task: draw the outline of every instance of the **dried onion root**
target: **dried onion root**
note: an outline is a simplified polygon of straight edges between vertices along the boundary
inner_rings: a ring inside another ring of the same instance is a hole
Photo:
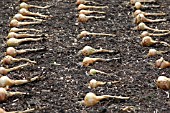
[[[94,37],[99,36],[110,36],[115,37],[116,35],[115,34],[111,34],[101,33],[91,33],[87,31],[82,31],[77,37],[77,38],[81,38],[91,35]]]
[[[24,15],[17,13],[19,14],[15,14],[13,18],[14,19],[19,20],[17,21],[27,20],[31,20],[40,21],[41,22],[46,20],[38,19],[37,19],[33,17],[27,16],[22,16]]]
[[[39,13],[35,13],[31,12],[24,8],[21,8],[19,11],[19,13],[25,16],[37,16],[47,18],[52,16],[44,15]]]
[[[136,10],[133,14],[134,18],[135,17],[139,14],[143,14],[145,16],[165,16],[167,14],[165,13],[147,13],[140,10]]]
[[[170,47],[170,46],[167,42],[161,41],[157,41],[153,40],[150,36],[146,36],[143,38],[142,39],[141,45],[144,46],[151,46],[157,44],[157,43],[162,44],[166,46]]]
[[[6,45],[10,47],[13,46],[19,46],[21,43],[31,41],[39,41],[43,39],[44,38],[27,38],[21,39],[11,38],[9,39],[8,39],[6,43],[8,44]]]
[[[34,5],[30,5],[24,2],[23,2],[18,6],[21,8],[29,9],[30,8],[36,8],[45,9],[50,7],[52,6],[40,6]]]
[[[86,10],[81,10],[80,9],[79,14],[86,14],[84,15],[89,14],[105,14],[105,12],[96,11]]]
[[[154,29],[147,26],[146,25],[146,24],[142,22],[140,23],[139,23],[137,27],[134,28],[134,30],[150,30],[156,32],[169,32],[170,30],[164,30]]]
[[[136,24],[138,24],[142,22],[152,23],[155,22],[163,22],[167,20],[165,19],[156,19],[154,20],[146,18],[143,14],[139,14],[135,17],[134,22]]]
[[[18,28],[15,27],[11,28],[9,32],[15,32],[16,34],[16,32],[29,31],[42,32],[42,30],[39,30],[31,28]]]
[[[156,0],[130,0],[130,1],[131,4],[135,4],[137,2],[145,3],[149,3],[156,2]]]
[[[167,51],[159,51],[155,49],[149,49],[149,51],[147,55],[145,56],[147,57],[151,57],[157,55],[163,54],[169,52]]]
[[[1,76],[0,79],[0,87],[6,87],[7,88],[14,85],[20,85],[24,84],[35,81],[36,80],[40,78],[38,76],[31,78],[27,80],[28,79],[22,80],[13,80],[6,76]]]
[[[129,97],[115,96],[107,95],[95,96],[97,95],[91,92],[90,92],[88,93],[87,93],[83,101],[82,100],[82,104],[83,104],[88,107],[91,106],[93,106],[100,102],[101,100],[109,98],[116,99],[124,100],[128,100],[129,98]]]
[[[97,53],[113,53],[113,51],[112,50],[102,49],[103,48],[97,49],[93,48],[90,46],[85,46],[83,49],[78,52],[78,55],[83,54],[81,55],[87,56]]]
[[[146,36],[163,36],[170,35],[170,31],[166,33],[165,33],[158,34],[150,33],[147,31],[143,31],[140,36],[142,38]]]
[[[151,6],[142,5],[140,2],[136,2],[134,7],[137,9],[148,8],[158,8],[162,6],[159,5],[151,5],[153,6],[149,5]]]
[[[37,24],[41,24],[42,22],[42,21],[28,22],[19,22],[18,20],[14,19],[12,19],[9,25],[11,27],[18,27],[28,25]]]
[[[27,63],[20,65],[10,68],[8,68],[0,67],[0,74],[5,75],[7,75],[9,72],[21,69],[22,68],[28,66],[30,66],[30,63]]]
[[[5,65],[13,64],[13,63],[21,61],[26,61],[27,62],[34,63],[35,65],[36,61],[33,61],[29,59],[25,58],[15,58],[11,56],[8,55],[6,56],[2,59],[0,63],[4,64]]]
[[[16,95],[22,95],[27,93],[21,92],[10,92],[5,90],[7,89],[3,88],[0,88],[0,102],[6,101],[8,98],[9,97]]]
[[[155,67],[160,68],[158,69],[162,69],[170,67],[170,62],[167,61],[166,62],[162,56],[161,58],[155,61]]]
[[[77,9],[77,10],[88,9],[99,9],[108,8],[108,6],[92,6],[81,4],[80,4]]]
[[[156,84],[158,88],[165,90],[169,90],[170,88],[170,78],[169,78],[165,76],[159,76],[157,80],[156,79]]]
[[[79,14],[78,18],[78,22],[80,22],[84,23],[88,21],[90,20],[88,19],[102,19],[106,17],[104,16],[87,16],[84,14]]]
[[[18,54],[22,54],[28,52],[37,52],[38,51],[46,49],[44,48],[30,49],[22,49],[18,50],[13,47],[8,47],[5,53],[5,55],[9,55],[13,57],[14,57]]]

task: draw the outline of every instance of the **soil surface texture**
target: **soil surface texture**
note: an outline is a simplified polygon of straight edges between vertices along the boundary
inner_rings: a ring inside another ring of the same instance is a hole
[[[41,6],[50,5],[52,7],[45,9],[30,8],[30,11],[53,16],[42,23],[38,25],[29,25],[24,27],[38,29],[42,30],[44,34],[48,34],[43,41],[24,43],[14,48],[17,49],[40,48],[44,48],[46,49],[36,52],[29,52],[15,56],[18,58],[22,57],[37,61],[37,64],[17,71],[10,72],[7,76],[12,79],[28,79],[36,76],[40,76],[39,80],[19,86],[13,86],[8,89],[8,91],[17,91],[26,92],[29,94],[9,97],[5,102],[0,103],[0,107],[1,107],[8,111],[24,110],[30,108],[39,108],[43,107],[43,109],[35,111],[35,113],[127,113],[170,113],[170,101],[168,97],[169,91],[165,91],[157,88],[155,82],[158,76],[165,76],[170,77],[170,72],[169,68],[161,69],[156,68],[149,63],[153,63],[162,56],[165,60],[170,61],[169,52],[168,53],[147,58],[144,57],[150,48],[154,48],[158,50],[165,50],[170,51],[169,47],[159,44],[149,47],[144,47],[140,45],[141,40],[139,36],[142,31],[136,31],[132,29],[136,26],[133,22],[134,17],[132,15],[135,10],[128,0],[94,0],[99,4],[89,3],[86,5],[95,5],[108,6],[108,8],[95,10],[106,12],[104,19],[89,19],[89,21],[85,23],[78,22],[77,18],[78,16],[77,5],[75,4],[76,0],[30,0],[27,4],[32,4]],[[0,38],[0,60],[4,57],[4,53],[7,47],[5,38],[8,34],[10,29],[9,24],[13,16],[18,13],[20,1],[15,0],[1,0],[0,5],[1,6],[0,11]],[[142,10],[146,12],[164,12],[168,15],[160,17],[148,17],[152,19],[163,18],[167,18],[168,21],[156,23],[146,23],[149,27],[161,29],[170,29],[170,11],[170,0],[158,0],[158,2],[144,5],[161,5],[161,8],[153,8]],[[83,55],[78,55],[78,51],[87,45],[97,49],[101,48],[106,49],[113,50],[113,53],[99,53],[88,56],[91,57],[98,57],[106,59],[120,58],[107,62],[97,62],[87,67],[82,66],[81,63],[84,57]],[[88,92],[92,92],[98,95],[113,95],[130,97],[130,100],[123,100],[105,99],[101,101],[93,107],[87,107],[81,104],[80,103]],[[108,33],[115,34],[115,37],[105,36],[97,36],[95,37],[89,36],[82,38],[77,38],[77,35],[84,30],[99,33]],[[110,85],[109,84],[93,89],[88,88],[88,84],[91,79],[108,82],[113,81],[121,81],[118,83]],[[88,76],[87,72],[93,68],[110,74],[108,75],[97,74],[93,76]],[[170,43],[169,36],[165,36],[161,37],[154,37],[152,39],[164,41]],[[10,67],[16,66],[24,62],[20,62],[7,66]],[[103,16],[103,14],[89,14],[95,16]],[[129,110],[124,111],[122,110],[129,106]],[[31,31],[27,33],[36,33]]]

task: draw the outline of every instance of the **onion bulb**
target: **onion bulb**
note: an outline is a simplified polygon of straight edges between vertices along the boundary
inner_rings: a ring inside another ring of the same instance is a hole
[[[45,50],[45,48],[29,49],[22,49],[18,50],[13,47],[8,47],[6,50],[5,55],[9,55],[13,57],[14,57],[18,54],[22,54],[28,52],[34,52],[42,50]]]
[[[24,8],[21,8],[19,11],[19,13],[25,16],[37,16],[47,18],[52,16],[45,15],[38,13],[31,12]]]
[[[6,65],[13,64],[15,62],[24,61],[32,63],[36,63],[36,62],[26,58],[15,58],[11,56],[8,55],[4,57],[1,61],[1,63]]]
[[[137,9],[148,8],[159,8],[160,6],[159,5],[155,5],[149,6],[143,5],[139,2],[136,2],[134,7]]]
[[[86,74],[89,75],[93,75],[100,74],[105,75],[109,75],[109,74],[99,70],[94,69],[90,69],[88,73]]]
[[[158,69],[162,69],[170,67],[170,62],[167,61],[166,62],[162,56],[161,58],[155,61],[155,67],[160,68]]]
[[[90,21],[88,20],[93,18],[94,19],[102,19],[106,17],[104,16],[87,16],[84,14],[79,14],[78,19],[78,21],[84,23],[88,21]]]
[[[170,48],[170,46],[167,42],[161,41],[157,41],[153,40],[150,36],[146,36],[143,38],[142,39],[141,45],[144,46],[151,46],[158,43],[161,44],[166,45],[164,46],[169,46]]]
[[[5,90],[7,89],[4,88],[0,88],[0,102],[6,101],[8,98],[9,97],[16,95],[20,95],[25,94],[27,93],[21,92],[10,92]]]
[[[135,17],[139,14],[143,14],[145,16],[165,16],[167,14],[165,13],[150,13],[144,12],[138,9],[139,10],[136,10],[133,14],[134,18]]]
[[[29,38],[19,39],[15,38],[12,38],[8,39],[6,43],[8,44],[6,45],[10,47],[13,46],[14,47],[15,46],[19,46],[21,43],[31,41],[39,41],[43,39],[44,38]]]
[[[156,0],[130,0],[130,1],[131,4],[135,4],[137,2],[145,3],[149,3],[156,2]]]
[[[19,33],[21,34],[13,32],[9,32],[7,37],[5,38],[23,38],[36,37],[42,37],[43,35],[29,34],[23,34]]]
[[[147,31],[143,31],[140,36],[142,38],[146,36],[165,36],[170,34],[170,30],[169,32],[156,34],[154,33],[150,33]]]
[[[1,76],[0,79],[0,87],[4,87],[8,88],[10,86],[17,85],[21,85],[27,83],[32,82],[40,78],[37,76],[33,78],[26,80],[28,79],[22,80],[13,80],[6,76]]]
[[[91,92],[90,92],[88,93],[87,93],[83,101],[81,102],[86,106],[93,106],[100,102],[101,100],[109,98],[116,99],[128,100],[129,98],[129,97],[115,96],[107,95],[95,96],[97,95]]]
[[[21,8],[29,9],[30,8],[36,8],[45,9],[51,7],[49,6],[43,6],[45,7],[34,5],[30,5],[24,2],[23,2],[18,6]]]
[[[108,52],[109,53],[113,53],[113,51],[112,50],[102,49],[103,48],[97,49],[93,48],[90,46],[86,46],[78,52],[78,55],[83,54],[81,55],[87,56],[97,53],[104,53]]]
[[[82,64],[84,64],[82,65],[86,67],[96,62],[100,61],[104,62],[113,60],[111,59],[107,59],[99,58],[95,58],[85,57],[83,60]]]
[[[28,20],[32,20],[41,21],[39,22],[45,21],[41,19],[37,19],[33,17],[27,16],[22,16],[24,15],[17,13],[19,14],[15,14],[13,18],[14,19],[19,20],[17,21]]]
[[[82,4],[90,3],[97,4],[96,2],[84,0],[77,0],[76,3],[77,5]]]
[[[0,74],[5,75],[7,75],[9,72],[21,69],[22,68],[30,65],[30,63],[26,63],[21,65],[20,65],[10,68],[8,68],[0,67]]]
[[[89,88],[95,88],[99,86],[105,85],[107,82],[97,81],[94,79],[92,79],[91,81],[90,79]]]
[[[154,29],[147,26],[146,25],[146,24],[142,22],[140,23],[139,23],[137,27],[134,28],[134,30],[150,30],[156,32],[169,32],[169,30],[164,30]]]
[[[165,90],[169,90],[170,88],[170,78],[168,78],[165,76],[159,76],[157,80],[156,79],[156,84],[158,88]]]
[[[42,32],[42,30],[39,30],[31,28],[18,28],[14,27],[12,28],[11,28],[9,32],[16,32],[14,33],[18,32],[27,31],[31,31]]]
[[[146,18],[143,14],[139,14],[135,17],[134,22],[136,24],[138,24],[142,22],[152,23],[155,22],[163,22],[167,20],[165,19],[156,19],[154,20]]]
[[[147,55],[145,56],[147,57],[151,57],[157,55],[164,54],[162,53],[167,53],[169,51],[159,51],[155,49],[149,49],[149,51]]]
[[[83,31],[76,37],[78,38],[82,38],[90,35],[94,37],[99,36],[110,36],[115,37],[116,35],[115,34],[111,34],[101,33],[91,33],[87,31]]]
[[[42,21],[28,22],[19,22],[18,20],[14,19],[12,19],[9,25],[11,27],[18,27],[28,25],[37,24],[41,24],[42,22]]]

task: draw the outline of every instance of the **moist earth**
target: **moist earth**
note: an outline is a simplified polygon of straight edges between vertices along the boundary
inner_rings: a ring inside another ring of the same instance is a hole
[[[156,87],[155,82],[158,76],[165,76],[170,77],[169,70],[168,68],[164,69],[159,69],[149,65],[162,56],[168,61],[170,53],[168,53],[149,58],[144,57],[150,48],[155,48],[159,50],[165,50],[169,51],[168,47],[157,44],[151,47],[142,47],[140,44],[141,40],[139,37],[141,31],[135,31],[132,29],[136,26],[133,22],[133,17],[132,15],[134,11],[133,7],[130,5],[128,0],[94,0],[100,4],[108,6],[108,9],[99,9],[106,12],[106,18],[97,20],[91,19],[85,23],[78,23],[77,18],[78,12],[76,8],[75,0],[33,0],[27,3],[43,6],[48,5],[53,5],[47,9],[41,9],[31,8],[30,11],[37,12],[48,15],[52,15],[53,17],[39,25],[29,25],[28,28],[34,28],[43,30],[43,33],[48,35],[45,40],[38,42],[33,42],[21,44],[17,49],[38,48],[45,48],[45,50],[35,52],[31,52],[19,55],[16,57],[25,57],[37,61],[37,64],[17,71],[10,72],[7,76],[13,79],[27,79],[36,76],[41,76],[40,80],[23,85],[10,87],[9,91],[18,91],[27,92],[27,95],[15,96],[9,98],[4,102],[0,104],[0,107],[4,108],[7,111],[24,110],[28,108],[32,108],[43,107],[43,109],[35,111],[38,113],[117,113],[124,112],[120,109],[133,105],[134,109],[128,112],[149,113],[169,113],[170,109],[170,102],[168,96],[169,91],[166,92]],[[18,11],[19,2],[16,0],[2,0],[0,3],[1,6],[0,11],[1,12],[0,17],[0,51],[1,53],[0,58],[2,59],[6,50],[6,37],[10,29],[9,24],[12,18]],[[113,53],[107,53],[90,55],[90,57],[113,58],[120,58],[120,60],[114,60],[110,62],[97,62],[93,65],[86,67],[80,65],[84,57],[85,56],[77,55],[78,51],[87,45],[97,48],[101,48],[113,50]],[[89,91],[99,95],[104,95],[104,94],[130,97],[130,100],[123,101],[108,99],[103,100],[93,107],[87,107],[79,103]],[[161,8],[154,8],[143,10],[147,12],[164,12],[169,14],[163,17],[151,17],[152,19],[161,18],[167,18],[166,22],[147,24],[150,27],[161,29],[170,29],[169,18],[170,3],[169,0],[160,0],[154,5],[161,5]],[[112,33],[116,35],[115,37],[86,37],[78,40],[77,35],[84,30],[101,33],[101,32],[108,33]],[[88,83],[91,79],[95,79],[99,81],[120,81],[120,83],[111,85],[107,85],[93,89],[88,89]],[[86,72],[92,68],[100,70],[110,74],[109,76],[98,74],[94,76],[87,76]],[[162,37],[159,37],[155,40],[161,40],[170,43],[169,36]],[[8,67],[12,67],[20,64],[21,63],[16,63]],[[145,4],[149,6],[153,4]]]

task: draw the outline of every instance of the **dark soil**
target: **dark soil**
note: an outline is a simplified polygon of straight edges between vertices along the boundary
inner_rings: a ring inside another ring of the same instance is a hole
[[[142,39],[138,38],[141,32],[131,30],[135,26],[132,22],[133,18],[131,13],[135,10],[128,4],[128,0],[123,1],[121,0],[95,0],[103,5],[107,5],[109,8],[103,11],[107,12],[105,19],[99,20],[93,20],[93,19],[86,23],[77,23],[77,16],[78,13],[76,9],[75,0],[43,0],[45,1],[36,0],[28,3],[44,6],[45,5],[54,5],[50,8],[45,10],[43,9],[31,9],[31,11],[49,15],[53,15],[53,17],[40,25],[29,26],[27,27],[40,29],[50,35],[45,41],[23,44],[17,47],[17,49],[46,47],[47,50],[19,55],[16,57],[25,57],[37,61],[36,65],[17,71],[11,72],[7,75],[12,79],[22,79],[37,76],[42,76],[42,78],[38,81],[19,86],[10,87],[9,91],[19,91],[28,92],[28,95],[16,96],[10,97],[7,101],[0,104],[0,107],[2,107],[8,111],[19,110],[23,110],[29,108],[40,107],[44,107],[46,108],[35,113],[114,113],[121,112],[121,109],[127,106],[134,106],[137,113],[168,113],[170,110],[170,102],[166,92],[157,88],[155,82],[158,76],[162,75],[170,77],[169,69],[158,69],[148,64],[150,62],[154,62],[162,56],[166,59],[170,61],[169,57],[170,53],[160,55],[150,58],[144,58],[150,48],[156,48],[160,50],[169,50],[169,48],[158,44],[152,47],[143,47],[139,44]],[[0,40],[1,46],[0,44],[1,60],[4,56],[3,53],[6,50],[5,39],[10,29],[8,25],[11,19],[18,10],[17,8],[19,4],[16,0],[2,0],[0,3],[1,6],[0,11],[0,34],[1,38]],[[111,62],[99,62],[86,68],[79,65],[82,61],[84,57],[82,56],[76,56],[78,51],[84,47],[86,44],[95,48],[100,48],[111,49],[115,51],[113,54],[99,54],[91,55],[90,57],[113,58],[122,58],[119,61],[115,60]],[[86,107],[78,103],[78,101],[82,101],[87,92],[93,92],[97,95],[109,94],[112,95],[130,96],[130,99],[125,101],[117,101],[110,99],[104,100],[92,107]],[[77,36],[83,29],[92,32],[116,33],[116,37],[98,37],[94,38],[88,37],[81,39],[77,39]],[[111,86],[106,85],[95,89],[89,89],[87,85],[91,78],[102,81],[111,81],[118,80],[122,82]],[[163,0],[157,3],[157,4],[165,6],[162,8],[145,10],[147,12],[165,12],[169,14],[170,6],[169,0]],[[88,76],[84,73],[92,68],[94,68],[111,74],[111,76],[98,75],[94,76]],[[151,27],[156,27],[159,29],[170,29],[169,19],[169,15],[167,15],[168,21],[155,24],[146,24]],[[170,43],[168,36],[158,38],[158,40],[162,40]],[[8,66],[11,67],[20,64],[16,62],[14,65]]]

